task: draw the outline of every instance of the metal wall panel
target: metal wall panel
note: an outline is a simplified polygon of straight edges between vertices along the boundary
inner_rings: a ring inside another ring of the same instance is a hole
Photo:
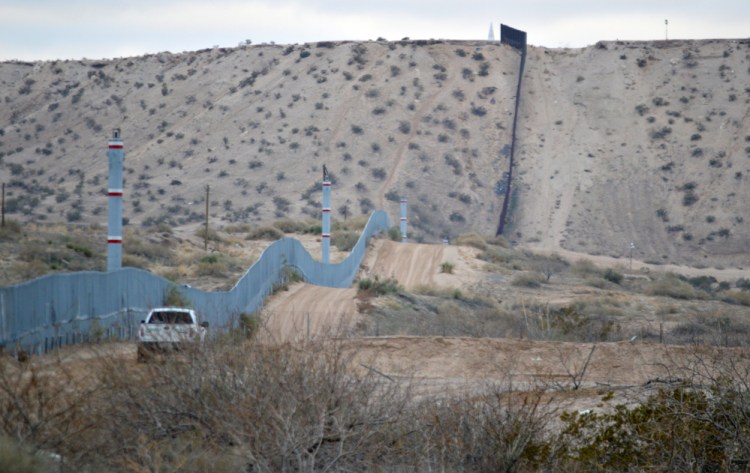
[[[175,285],[169,281],[146,271],[134,268],[125,268],[108,273],[84,272],[48,275],[16,286],[0,288],[0,346],[10,350],[22,349],[31,352],[40,352],[88,339],[104,337],[126,339],[134,337],[140,321],[151,308],[161,306],[169,289]],[[358,241],[347,258],[339,263],[326,265],[314,259],[296,239],[284,238],[271,244],[230,291],[208,292],[186,286],[176,286],[198,312],[214,329],[225,330],[236,324],[240,314],[252,314],[258,311],[275,284],[284,281],[286,267],[295,268],[309,284],[343,288],[351,286],[365,253],[367,243],[371,237],[388,229],[390,224],[385,211],[376,211],[370,217]]]

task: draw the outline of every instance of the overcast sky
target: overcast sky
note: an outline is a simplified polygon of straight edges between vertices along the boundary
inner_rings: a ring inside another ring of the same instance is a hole
[[[180,52],[218,46],[235,46],[240,42],[288,44],[332,40],[402,39],[486,39],[492,22],[496,38],[500,22],[527,31],[529,44],[550,47],[581,47],[603,40],[627,39],[638,40],[664,39],[667,19],[669,39],[750,38],[750,0],[518,0],[514,2],[499,0],[370,0],[366,2],[335,0],[219,0],[211,1],[145,0],[123,1],[81,0],[0,0],[0,60],[73,59],[84,58],[96,59],[138,55],[163,51]]]

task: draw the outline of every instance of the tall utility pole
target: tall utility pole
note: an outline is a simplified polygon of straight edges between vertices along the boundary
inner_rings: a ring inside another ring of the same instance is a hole
[[[209,202],[210,186],[206,185],[205,189],[206,193],[205,202],[205,217],[204,240],[204,251],[207,251],[208,238],[209,232]]]
[[[668,19],[665,19],[665,40],[668,40]]]

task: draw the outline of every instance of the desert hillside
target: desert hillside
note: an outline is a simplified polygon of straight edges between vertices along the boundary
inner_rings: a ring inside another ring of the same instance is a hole
[[[126,149],[125,217],[130,225],[183,225],[202,220],[206,185],[210,185],[211,216],[215,224],[266,222],[282,218],[319,217],[321,167],[326,164],[334,179],[334,219],[344,219],[383,207],[397,217],[399,196],[409,197],[410,225],[416,239],[434,240],[472,230],[488,235],[495,232],[503,197],[519,61],[518,52],[500,43],[448,41],[380,41],[248,46],[128,58],[0,64],[0,179],[5,182],[7,215],[20,220],[104,224],[106,217],[106,143],[113,128],[121,127]],[[629,254],[629,242],[635,242],[634,257],[651,262],[717,266],[746,266],[749,232],[741,205],[747,200],[750,148],[748,125],[748,45],[746,41],[672,41],[643,43],[609,42],[581,49],[530,48],[522,95],[515,189],[508,238],[520,244],[621,257]]]
[[[524,100],[520,119],[522,147],[519,160],[518,211],[514,215],[514,229],[517,239],[553,247],[557,245],[583,253],[627,256],[630,242],[635,242],[634,257],[653,262],[684,262],[694,265],[748,265],[747,247],[750,234],[745,212],[750,174],[750,90],[747,86],[750,69],[749,41],[717,41],[603,42],[589,48],[557,50],[531,48],[527,65]]]

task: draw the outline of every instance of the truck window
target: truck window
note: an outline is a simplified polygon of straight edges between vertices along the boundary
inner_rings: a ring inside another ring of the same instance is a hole
[[[193,321],[189,312],[175,311],[158,311],[153,313],[149,321],[150,324],[192,324]]]

